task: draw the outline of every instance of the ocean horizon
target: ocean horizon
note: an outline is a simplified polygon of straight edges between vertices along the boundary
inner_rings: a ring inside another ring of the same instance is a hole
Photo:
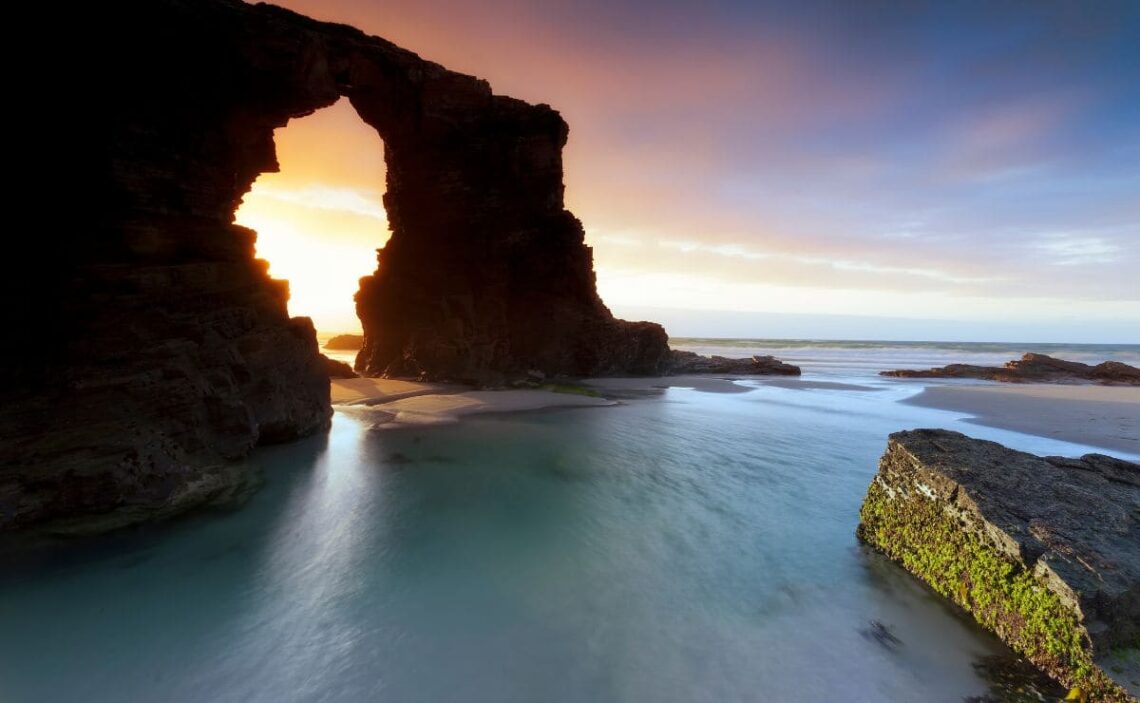
[[[669,341],[673,348],[705,355],[740,356],[771,355],[812,372],[840,375],[899,369],[922,369],[942,366],[952,363],[999,366],[1026,353],[1037,353],[1093,365],[1106,361],[1117,361],[1135,366],[1140,365],[1140,344],[1108,344],[1005,342],[911,341],[860,339],[853,340],[708,337],[674,336]],[[355,351],[331,350],[322,347],[335,333],[317,333],[324,354],[351,364],[355,359]]]

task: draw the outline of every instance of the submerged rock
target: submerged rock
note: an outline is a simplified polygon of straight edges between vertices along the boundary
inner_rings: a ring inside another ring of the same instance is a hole
[[[974,671],[989,686],[986,695],[963,698],[963,703],[1045,703],[1049,701],[1063,701],[1068,691],[1044,675],[1036,668],[1020,657],[1013,655],[988,655],[980,658],[972,664]]]
[[[1055,680],[1077,690],[1089,701],[1122,701],[1135,700],[1095,662],[1108,654],[1140,647],[1140,465],[1094,453],[1078,459],[1042,458],[946,430],[916,430],[893,434],[862,507],[858,535],[964,609]]]
[[[963,364],[953,364],[942,367],[923,370],[902,370],[882,371],[879,375],[906,378],[969,378],[1007,382],[1096,382],[1105,384],[1140,385],[1140,369],[1115,361],[1107,361],[1095,366],[1058,359],[1043,354],[1027,353],[1021,359],[1008,362],[1002,367],[991,367]]]
[[[859,630],[860,635],[869,641],[874,642],[888,650],[895,651],[902,645],[902,641],[895,635],[889,627],[880,621],[876,620],[871,620],[867,627]]]
[[[772,356],[753,356],[749,358],[730,358],[716,355],[705,357],[689,351],[670,350],[670,364],[668,373],[674,375],[707,373],[773,375],[801,375],[800,368],[780,361]]]

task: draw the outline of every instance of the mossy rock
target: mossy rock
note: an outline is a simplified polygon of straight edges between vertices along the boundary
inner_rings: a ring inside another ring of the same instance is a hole
[[[962,608],[1052,678],[1074,691],[1077,700],[1120,702],[1136,700],[1093,661],[1115,647],[1129,647],[1140,623],[1136,618],[1140,535],[1136,531],[1136,506],[1140,506],[1140,481],[1128,483],[1130,477],[1140,478],[1140,466],[1103,457],[1078,460],[1046,460],[952,432],[923,430],[894,434],[862,506],[858,535]],[[1109,536],[1095,539],[1071,529],[1073,521],[1081,519]]]

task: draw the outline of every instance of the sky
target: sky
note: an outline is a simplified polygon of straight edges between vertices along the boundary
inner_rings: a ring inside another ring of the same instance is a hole
[[[566,206],[582,220],[594,251],[600,294],[617,316],[661,320],[673,336],[710,336],[1140,343],[1140,3],[1129,0],[1007,2],[672,0],[480,0],[285,0],[282,5],[321,19],[350,23],[458,71],[488,79],[496,92],[555,106],[571,126],[565,157]],[[277,131],[281,172],[261,176],[237,217],[260,232],[259,251],[293,287],[292,313],[312,315],[322,332],[358,328],[350,302],[358,277],[374,269],[374,252],[388,237],[381,202],[384,171],[379,137],[342,102]]]

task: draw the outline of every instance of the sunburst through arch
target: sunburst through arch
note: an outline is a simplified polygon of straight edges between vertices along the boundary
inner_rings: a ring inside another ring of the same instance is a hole
[[[257,256],[268,261],[272,277],[290,282],[289,310],[292,315],[311,317],[320,335],[361,331],[353,301],[360,277],[371,274],[376,268],[375,250],[385,245],[390,233],[382,199],[386,173],[382,140],[374,129],[363,122],[346,98],[303,118],[295,118],[274,133],[279,169],[259,176],[234,216],[237,223],[257,231]]]

